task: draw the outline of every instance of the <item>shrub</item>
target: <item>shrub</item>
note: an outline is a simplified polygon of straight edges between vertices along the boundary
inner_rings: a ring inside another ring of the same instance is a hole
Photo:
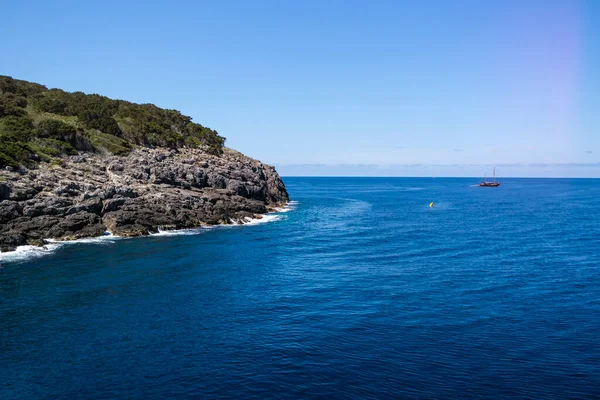
[[[87,128],[94,129],[98,130],[102,132],[117,136],[122,136],[122,132],[116,120],[110,116],[104,111],[100,109],[90,109],[79,112],[78,116],[80,120]]]
[[[93,147],[98,151],[102,151],[118,155],[127,154],[131,149],[131,145],[125,140],[112,135],[107,134],[97,131],[88,131],[86,134]]]
[[[14,79],[10,77],[6,76],[0,76],[0,93],[11,93],[26,97],[48,90],[45,86],[35,83],[21,80]]]
[[[28,117],[23,115],[24,116],[10,116],[0,119],[0,133],[6,137],[11,138],[12,141],[21,141],[25,142],[28,141],[32,134],[34,129],[32,120]]]
[[[0,135],[0,166],[9,166],[16,167],[21,164],[27,162],[29,158],[30,151],[29,147],[22,143],[8,140]]]
[[[66,140],[64,139],[70,137],[76,133],[76,129],[72,126],[62,121],[55,119],[46,119],[39,122],[37,128],[36,133],[41,137],[59,138],[63,138],[62,140]]]
[[[185,145],[190,148],[198,148],[202,146],[202,142],[197,138],[192,136],[187,136],[185,139]]]
[[[9,116],[17,116],[24,115],[26,112],[24,108],[27,106],[27,98],[10,93],[2,93],[0,96],[0,117]]]
[[[63,155],[74,155],[78,154],[77,150],[70,144],[59,140],[47,138],[41,138],[29,143],[29,148],[34,152],[40,156],[41,158],[45,159],[44,155],[52,157],[57,157]]]
[[[40,111],[57,114],[66,115],[67,103],[56,94],[55,91],[50,91],[45,93],[37,95],[32,98],[32,103],[33,107]]]
[[[29,82],[17,80],[6,76],[0,76],[0,134],[4,140],[25,146],[30,142],[50,153],[69,154],[72,150],[60,147],[56,142],[51,146],[47,143],[43,147],[36,139],[57,140],[69,144],[76,149],[87,151],[96,150],[119,154],[127,153],[134,145],[157,146],[175,148],[185,146],[204,149],[213,154],[222,154],[225,139],[214,130],[192,122],[191,117],[182,114],[176,110],[163,109],[152,104],[137,104],[120,100],[113,100],[101,95],[78,92],[69,93],[59,89],[48,89],[44,86]],[[3,154],[2,163],[21,161],[13,158],[16,150],[12,149]],[[34,128],[31,117],[37,123]]]

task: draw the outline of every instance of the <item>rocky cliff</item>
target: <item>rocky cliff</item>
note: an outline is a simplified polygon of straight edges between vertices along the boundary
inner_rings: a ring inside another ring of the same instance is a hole
[[[41,163],[34,169],[7,167],[0,171],[0,251],[10,251],[23,244],[43,245],[45,239],[67,240],[102,235],[107,231],[119,236],[139,236],[163,230],[188,228],[219,224],[242,223],[286,204],[288,200],[286,188],[274,168],[229,149],[220,156],[211,155],[199,149],[161,149],[137,148],[125,156],[107,155],[87,153],[66,157],[59,162]]]

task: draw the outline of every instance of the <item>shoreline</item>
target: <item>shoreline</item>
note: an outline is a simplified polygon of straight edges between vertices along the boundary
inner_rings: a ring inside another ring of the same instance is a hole
[[[49,238],[44,240],[44,244],[39,246],[31,245],[27,245],[19,246],[14,250],[7,252],[0,252],[0,269],[4,263],[22,262],[31,259],[40,258],[52,254],[60,248],[67,245],[82,244],[100,244],[129,239],[168,236],[198,235],[211,230],[219,228],[249,226],[259,225],[266,223],[279,221],[283,214],[295,210],[299,202],[291,200],[282,207],[275,207],[270,211],[264,214],[259,214],[260,218],[245,218],[245,222],[239,223],[232,220],[227,224],[205,225],[199,227],[169,230],[169,229],[162,230],[158,227],[158,232],[137,236],[123,236],[115,235],[108,231],[102,235],[91,237],[69,240],[61,240]]]
[[[227,148],[220,158],[194,149],[171,150],[162,148],[139,148],[124,156],[109,156],[87,153],[66,157],[62,166],[54,167],[42,163],[40,168],[18,172],[0,170],[0,185],[0,249],[7,253],[22,245],[44,245],[46,238],[68,240],[101,236],[107,231],[119,236],[141,236],[158,232],[157,228],[168,229],[196,228],[205,225],[231,224],[230,218],[239,223],[246,218],[256,218],[285,205],[289,200],[285,186],[274,168]]]

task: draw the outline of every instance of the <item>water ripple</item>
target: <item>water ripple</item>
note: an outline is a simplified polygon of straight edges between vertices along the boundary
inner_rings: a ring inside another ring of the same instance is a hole
[[[41,258],[5,262],[0,270],[0,350],[1,398],[236,398],[253,399],[342,398],[355,399],[509,398],[532,399],[596,398],[600,384],[600,241],[600,183],[588,180],[505,180],[499,190],[482,190],[463,179],[290,178],[285,181],[294,202],[269,223],[139,239],[60,245]]]

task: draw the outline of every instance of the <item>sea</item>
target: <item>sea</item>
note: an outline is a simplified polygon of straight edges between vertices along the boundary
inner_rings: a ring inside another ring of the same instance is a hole
[[[600,179],[502,179],[500,188],[477,188],[478,178],[322,178],[284,177],[292,201],[287,208],[250,224],[164,233],[144,238],[124,239],[111,236],[71,243],[50,243],[45,249],[27,248],[0,255],[0,399],[513,399],[600,399]]]

